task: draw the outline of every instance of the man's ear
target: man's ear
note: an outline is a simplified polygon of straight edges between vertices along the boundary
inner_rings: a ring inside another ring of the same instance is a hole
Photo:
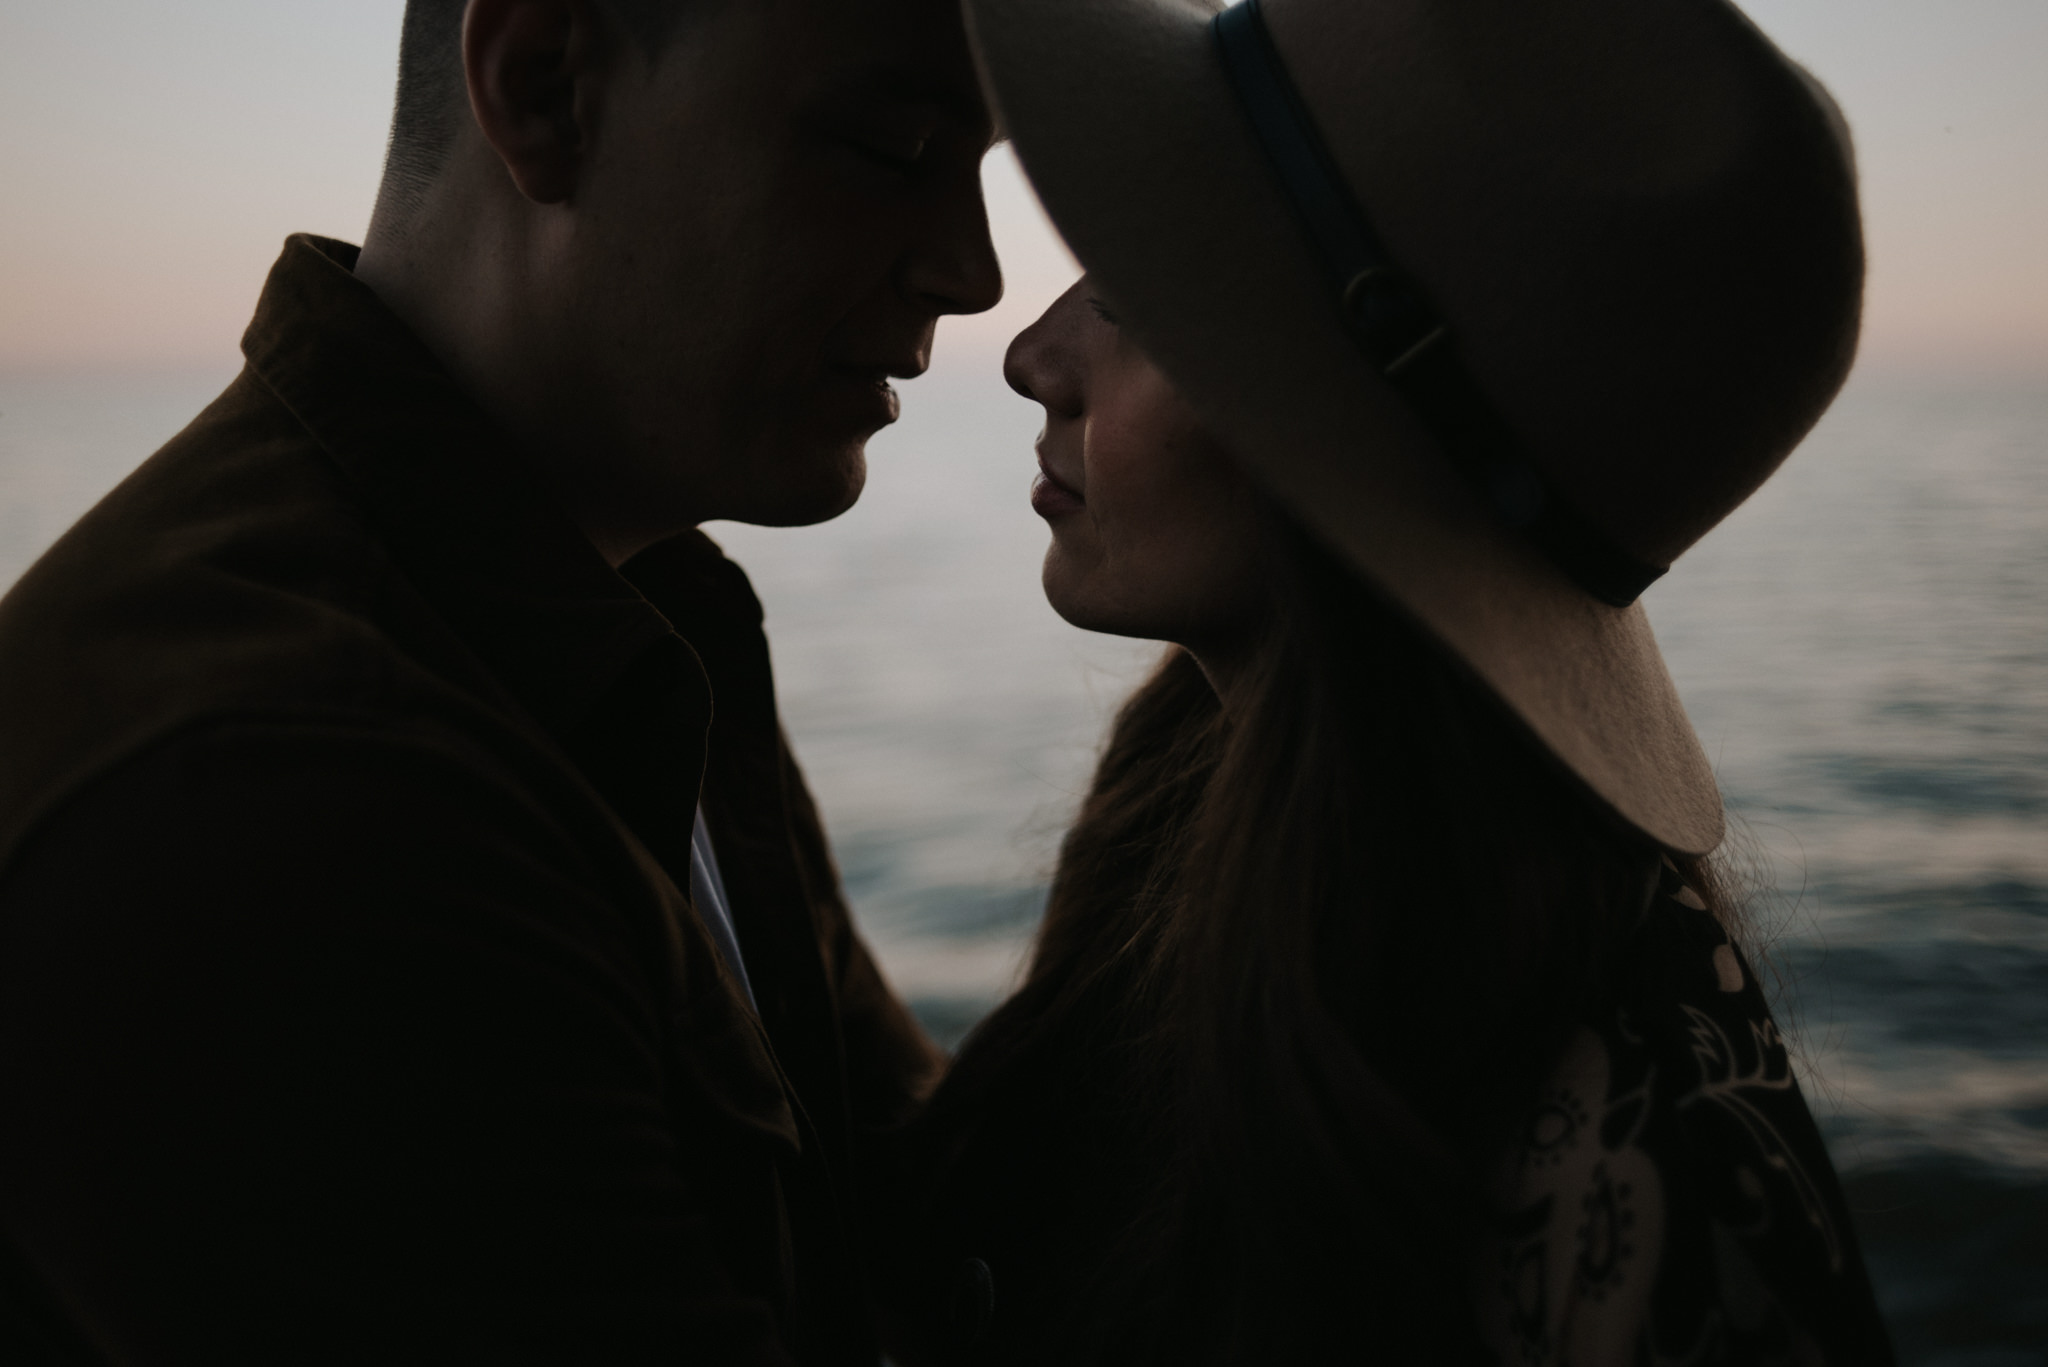
[[[468,96],[479,127],[522,193],[541,205],[565,202],[573,195],[586,154],[595,81],[593,17],[586,0],[470,0],[463,27],[462,50]]]

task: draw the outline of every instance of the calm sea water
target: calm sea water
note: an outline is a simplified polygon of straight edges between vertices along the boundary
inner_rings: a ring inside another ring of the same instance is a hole
[[[1651,615],[1740,822],[1742,850],[1767,888],[1754,909],[1782,983],[1779,1009],[1804,1058],[1808,1090],[1831,1138],[1905,1362],[1933,1367],[2038,1367],[2048,1359],[2048,385],[1970,387],[1861,375],[1786,470],[1650,593]],[[1014,980],[1053,854],[1109,711],[1156,655],[1156,647],[1075,633],[1046,610],[1035,584],[1045,533],[1025,504],[1036,410],[1006,392],[988,367],[957,365],[906,389],[906,421],[874,443],[868,497],[833,525],[799,531],[712,529],[752,573],[769,610],[785,713],[832,830],[850,894],[889,971],[939,1035],[955,1040]],[[0,376],[0,587],[220,386],[225,374]]]

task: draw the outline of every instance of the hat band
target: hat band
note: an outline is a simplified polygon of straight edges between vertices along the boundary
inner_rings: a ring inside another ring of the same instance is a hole
[[[1491,508],[1592,596],[1615,607],[1628,607],[1664,572],[1624,552],[1558,493],[1521,451],[1520,444],[1471,376],[1449,329],[1414,279],[1393,261],[1349,190],[1286,73],[1259,10],[1258,0],[1243,0],[1216,15],[1212,27],[1226,73],[1262,150],[1322,262],[1347,334],[1479,488]]]

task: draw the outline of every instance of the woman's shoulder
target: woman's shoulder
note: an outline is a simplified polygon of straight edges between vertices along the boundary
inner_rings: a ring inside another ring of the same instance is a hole
[[[1495,1228],[1482,1251],[1475,1289],[1485,1334],[1502,1362],[1511,1364],[1760,1363],[1887,1364],[1892,1358],[1832,1166],[1761,987],[1745,956],[1696,893],[1670,874],[1632,934],[1607,1007],[1576,1028],[1495,1178]]]

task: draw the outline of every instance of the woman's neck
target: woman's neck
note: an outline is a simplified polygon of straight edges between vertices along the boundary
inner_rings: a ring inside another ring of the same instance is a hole
[[[1185,647],[1200,668],[1219,701],[1226,716],[1238,718],[1247,704],[1260,656],[1258,642],[1237,642],[1232,646],[1213,644],[1202,647]]]

